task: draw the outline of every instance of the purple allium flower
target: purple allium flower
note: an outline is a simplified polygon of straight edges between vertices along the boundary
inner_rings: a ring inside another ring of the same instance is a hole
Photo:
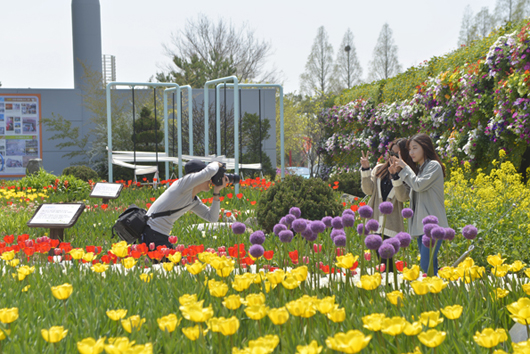
[[[292,207],[291,209],[290,207],[289,214],[294,215],[296,218],[300,218],[301,216],[301,210],[297,207]]]
[[[394,248],[396,254],[399,251],[400,247],[400,242],[397,238],[393,237],[390,238],[385,240],[384,239],[383,243],[387,242],[387,243],[391,244]]]
[[[433,228],[438,227],[438,225],[436,224],[425,224],[423,228],[424,234],[428,236],[429,237],[431,237],[431,232]]]
[[[297,233],[300,233],[306,230],[307,226],[307,224],[305,220],[303,219],[297,219],[293,221],[292,226],[293,231]]]
[[[381,246],[379,247],[378,252],[381,258],[384,259],[388,259],[393,257],[395,253],[395,250],[393,246],[389,243],[383,242]]]
[[[342,218],[342,222],[344,227],[353,227],[355,222],[355,218],[354,215],[348,214],[343,214]]]
[[[337,236],[341,235],[345,235],[344,231],[341,229],[332,229],[331,234],[330,232],[330,236],[332,240]]]
[[[452,241],[454,239],[455,235],[455,230],[451,228],[447,227],[449,228],[445,228],[445,235],[444,240]]]
[[[342,217],[338,216],[332,219],[331,224],[334,229],[343,229],[343,226]]]
[[[349,209],[345,209],[342,214],[342,216],[347,215],[347,214],[350,215],[355,216],[355,212],[353,210]]]
[[[368,249],[373,250],[377,250],[381,246],[383,242],[381,236],[372,234],[370,235],[368,235],[365,239],[365,244]]]
[[[411,242],[411,235],[405,232],[400,232],[394,237],[400,241],[400,247],[403,248],[409,247],[409,246]]]
[[[276,224],[273,228],[273,231],[277,237],[278,236],[281,231],[287,230],[287,226],[281,223],[280,224]]]
[[[244,223],[238,222],[236,222],[232,224],[232,230],[234,234],[243,234],[246,230],[246,226]]]
[[[393,205],[391,202],[385,201],[386,202],[382,202],[379,206],[379,210],[381,213],[382,214],[388,215],[392,213],[393,209]]]
[[[433,215],[428,215],[430,216],[426,216],[422,221],[423,225],[432,224],[438,224],[438,219],[437,217]]]
[[[435,239],[436,240],[443,240],[445,237],[445,229],[442,227],[436,226],[438,227],[434,227],[431,231],[431,237]]]
[[[315,233],[310,229],[312,228],[309,227],[301,233],[301,236],[305,239],[309,241],[312,240],[317,239],[315,238],[319,235],[317,233],[315,237]]]
[[[296,218],[295,216],[291,214],[287,214],[285,217],[286,220],[288,224],[288,226],[292,225],[293,221],[297,219]]]
[[[361,206],[358,210],[359,215],[363,218],[367,219],[372,217],[373,213],[373,209],[370,206],[366,205],[365,206]]]
[[[346,242],[347,240],[345,235],[337,235],[333,240],[334,243],[336,247],[344,247],[346,246]]]
[[[366,225],[366,229],[370,231],[377,231],[379,229],[379,225],[378,221],[374,219],[371,219],[367,221]]]
[[[265,234],[260,230],[259,230],[252,233],[249,238],[250,243],[254,245],[254,244],[258,244],[260,245],[264,243],[265,239]]]
[[[409,208],[404,208],[402,211],[402,216],[403,218],[407,218],[407,219],[411,218],[414,214],[413,210]]]
[[[426,235],[425,234],[422,238],[422,244],[426,247],[430,248],[434,246],[436,241],[430,237]]]
[[[284,230],[279,233],[279,237],[280,241],[285,243],[289,243],[292,241],[293,237],[293,232],[289,230]]]
[[[331,227],[331,222],[333,218],[330,216],[326,216],[322,218],[322,222],[327,226],[325,227],[331,228],[332,226]]]
[[[287,221],[285,217],[282,217],[279,222],[279,224],[281,224],[285,226],[287,227],[285,228],[289,228],[290,224]]]
[[[370,232],[365,228],[363,223],[359,223],[361,224],[358,224],[357,228],[357,232],[359,235],[363,235],[363,231],[364,231],[364,235],[366,235]]]
[[[261,257],[264,253],[264,249],[262,245],[260,244],[253,244],[249,249],[249,253],[252,257],[257,258]]]
[[[478,232],[477,228],[473,225],[466,225],[462,230],[462,234],[466,239],[471,240],[477,237]]]
[[[311,222],[310,227],[313,232],[318,234],[324,232],[326,228],[326,225],[321,221],[316,220]]]

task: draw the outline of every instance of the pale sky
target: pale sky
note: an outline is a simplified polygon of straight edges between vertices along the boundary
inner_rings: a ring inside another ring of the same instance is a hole
[[[170,62],[162,46],[169,43],[171,35],[182,29],[187,18],[195,18],[200,12],[214,19],[221,17],[232,22],[237,27],[246,22],[255,30],[257,37],[271,42],[273,53],[267,63],[282,71],[285,92],[299,91],[299,77],[302,73],[319,26],[324,26],[334,49],[335,58],[344,34],[349,26],[355,36],[354,43],[366,79],[373,50],[383,23],[388,22],[393,32],[400,62],[405,69],[434,56],[442,55],[456,48],[464,8],[469,4],[475,14],[484,6],[493,11],[496,0],[402,0],[360,1],[356,0],[318,1],[310,0],[226,1],[196,0],[192,1],[160,0],[101,0],[102,52],[116,56],[117,81],[145,81]],[[71,0],[18,0],[14,1],[2,1],[0,21],[0,80],[3,88],[73,88],[72,32],[71,27]]]

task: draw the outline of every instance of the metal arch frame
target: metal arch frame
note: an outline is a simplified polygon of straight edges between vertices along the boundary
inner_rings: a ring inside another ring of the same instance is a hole
[[[238,91],[238,87],[246,87],[269,88],[278,88],[280,95],[280,129],[281,151],[281,178],[284,179],[285,169],[284,144],[284,110],[283,89],[282,85],[276,84],[246,84],[242,83],[237,85],[231,84],[226,84],[227,87],[235,87],[234,96],[239,98]],[[217,140],[217,154],[221,156],[221,140],[220,123],[221,119],[220,114],[220,88],[224,85],[219,83],[216,87],[216,92],[217,104],[216,108]],[[236,144],[235,147],[237,149],[240,147]],[[237,106],[237,110],[239,111],[239,106]],[[234,103],[235,106],[235,100]]]
[[[189,154],[193,156],[193,112],[192,91],[192,87],[189,85],[184,85],[165,89],[163,93],[164,111],[164,118],[165,122],[164,129],[169,130],[168,123],[168,93],[176,92],[177,104],[177,125],[178,147],[178,173],[180,179],[182,176],[182,112],[181,101],[182,89],[187,88],[189,100],[188,98],[189,132]],[[165,142],[166,146],[169,146],[168,134],[165,135]],[[166,172],[169,168],[169,162],[166,162]]]
[[[132,88],[136,86],[153,87],[151,88],[162,87],[179,88],[179,84],[169,83],[136,82],[109,82],[106,86],[107,119],[107,130],[108,144],[107,142],[108,150],[108,177],[109,181],[113,181],[112,147],[112,121],[111,119],[112,115],[111,88],[114,86],[128,86]],[[167,156],[169,152],[169,146],[167,137],[168,133],[167,110],[164,115],[164,123],[165,145],[165,152]],[[166,179],[169,179],[169,173],[168,162],[166,162]]]

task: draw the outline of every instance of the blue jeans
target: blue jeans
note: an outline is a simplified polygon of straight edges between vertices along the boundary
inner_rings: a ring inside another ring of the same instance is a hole
[[[421,256],[420,261],[420,266],[423,272],[427,274],[428,270],[430,261],[430,248],[423,245],[422,240],[423,235],[418,237],[417,238],[418,248]],[[438,271],[438,252],[442,244],[442,240],[436,240],[435,247],[433,257],[433,263],[434,275],[437,275]]]

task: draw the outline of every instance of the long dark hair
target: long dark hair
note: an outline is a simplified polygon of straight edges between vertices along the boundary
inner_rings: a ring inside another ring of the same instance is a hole
[[[414,164],[408,152],[407,145],[407,139],[400,138],[395,140],[389,144],[389,150],[390,152],[395,145],[399,146],[401,156],[405,163],[411,167],[416,174],[418,171],[416,164]],[[384,179],[389,174],[388,169],[390,165],[390,158],[380,167],[376,173],[376,177],[380,179]]]
[[[427,134],[422,133],[414,136],[408,140],[407,145],[407,150],[410,146],[410,142],[414,141],[420,145],[423,151],[424,159],[428,159],[437,161],[441,165],[444,177],[446,176],[445,171],[445,167],[442,162],[435,150],[432,140]]]

